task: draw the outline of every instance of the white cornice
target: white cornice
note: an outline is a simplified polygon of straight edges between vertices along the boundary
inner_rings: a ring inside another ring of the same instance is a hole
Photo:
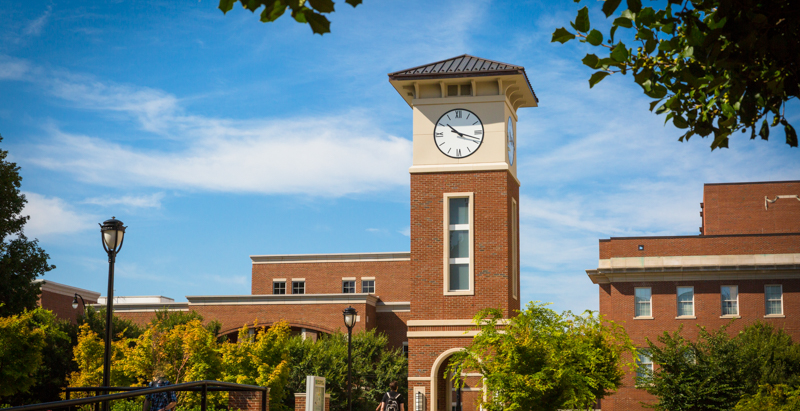
[[[705,255],[683,256],[641,257],[617,257],[599,260],[598,270],[608,269],[647,268],[654,268],[661,267],[668,268],[691,267],[742,266],[800,265],[800,253],[790,253],[786,254],[757,254],[735,255]]]
[[[475,324],[473,319],[451,319],[447,320],[409,320],[406,324],[410,327],[437,326],[474,326]],[[501,319],[496,323],[499,325],[504,325],[508,324],[509,319]]]
[[[171,311],[189,311],[188,307],[189,303],[185,302],[169,303],[117,303],[115,302],[113,306],[113,312],[120,312],[132,313],[137,312],[155,312],[164,310]],[[94,304],[90,306],[101,308],[106,306],[105,304]]]
[[[77,293],[86,300],[96,301],[99,297],[101,293],[59,283],[49,280],[38,279],[33,281],[35,283],[42,283],[41,290],[53,293],[73,297]]]
[[[328,254],[299,254],[277,255],[251,255],[250,257],[253,264],[275,264],[298,263],[320,263],[343,262],[376,262],[399,261],[410,261],[410,252],[378,252],[374,253],[350,253]]]
[[[470,331],[407,331],[407,338],[444,338],[463,337],[467,337],[471,338],[478,335],[479,331],[475,330]]]
[[[266,295],[239,295],[217,296],[186,296],[190,306],[231,305],[304,305],[327,304],[365,304],[376,306],[377,302],[377,297],[371,294],[357,293],[349,293],[345,294],[296,294],[274,295],[270,294]]]
[[[410,302],[381,302],[379,301],[376,306],[376,312],[380,313],[383,312],[410,312],[411,310]]]

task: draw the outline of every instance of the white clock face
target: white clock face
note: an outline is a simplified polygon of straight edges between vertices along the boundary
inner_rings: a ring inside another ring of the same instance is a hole
[[[454,109],[447,112],[439,118],[435,126],[434,133],[434,141],[440,151],[447,156],[453,158],[463,158],[472,154],[478,150],[482,143],[484,132],[483,124],[476,114],[466,109]]]
[[[515,156],[515,146],[516,146],[515,142],[514,127],[513,122],[510,116],[507,123],[507,139],[508,153],[509,165],[513,165]]]

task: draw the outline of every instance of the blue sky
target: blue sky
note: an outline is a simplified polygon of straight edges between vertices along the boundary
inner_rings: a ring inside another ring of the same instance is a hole
[[[409,167],[411,163],[411,110],[389,84],[386,73],[467,53],[525,67],[541,106],[519,110],[518,137],[523,301],[552,301],[556,310],[598,309],[598,292],[584,272],[597,266],[599,239],[614,236],[697,235],[703,183],[800,179],[799,151],[784,145],[782,130],[775,129],[770,142],[750,141],[745,134],[733,137],[730,149],[709,151],[710,140],[694,137],[687,144],[676,141],[680,132],[647,110],[649,101],[629,77],[613,76],[589,90],[590,69],[579,64],[588,47],[578,43],[550,44],[552,30],[567,25],[579,7],[572,2],[408,1],[369,1],[355,9],[339,0],[329,35],[319,36],[286,17],[267,25],[237,6],[224,17],[214,1],[81,2],[1,2],[0,29],[0,145],[20,167],[30,220],[25,233],[38,239],[58,267],[44,278],[105,293],[108,270],[97,224],[114,215],[130,228],[117,261],[116,295],[162,295],[185,301],[184,296],[250,294],[250,255],[403,251],[409,250]],[[791,122],[800,123],[800,109],[795,102],[786,110]],[[607,24],[593,2],[592,22]]]

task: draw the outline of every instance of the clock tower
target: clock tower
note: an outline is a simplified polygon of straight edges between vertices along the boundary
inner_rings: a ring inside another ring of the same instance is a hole
[[[516,147],[517,108],[536,107],[538,102],[523,67],[463,55],[457,57],[388,74],[390,82],[413,110],[413,161],[410,171],[411,290],[411,318],[408,322],[409,372],[409,411],[450,411],[453,406],[462,405],[464,410],[471,410],[481,392],[480,375],[468,375],[466,389],[457,391],[443,374],[450,356],[467,345],[475,334],[471,326],[473,316],[483,308],[500,308],[507,318],[520,308],[519,273],[519,180],[517,176]]]

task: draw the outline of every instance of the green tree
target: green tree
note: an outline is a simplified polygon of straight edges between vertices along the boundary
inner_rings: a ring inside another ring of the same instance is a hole
[[[665,122],[671,120],[676,127],[685,131],[678,140],[687,141],[692,135],[713,136],[710,148],[728,147],[730,135],[738,131],[750,131],[750,138],[768,139],[771,126],[783,125],[787,145],[798,146],[797,133],[785,116],[786,102],[797,97],[800,89],[800,5],[791,0],[668,0],[665,7],[642,7],[642,0],[627,0],[627,9],[615,18],[606,34],[590,24],[588,7],[581,8],[571,25],[574,33],[562,27],[553,32],[552,41],[563,43],[575,39],[606,50],[602,55],[587,54],[582,62],[596,71],[589,80],[590,88],[610,74],[631,72],[635,81],[652,100],[649,110],[666,115]],[[601,10],[608,19],[615,13],[622,0],[605,0]],[[637,44],[632,47],[624,43],[619,28],[634,30],[625,40]]]
[[[560,315],[543,304],[532,302],[515,316],[506,320],[500,309],[484,309],[473,318],[480,331],[465,350],[453,355],[445,375],[454,375],[458,386],[463,384],[462,373],[478,371],[483,375],[483,382],[489,394],[479,403],[485,410],[547,410],[592,408],[598,399],[603,398],[620,386],[626,369],[633,366],[622,359],[635,351],[631,341],[621,326],[608,322],[588,311],[579,316],[567,311]]]
[[[780,401],[781,395],[797,388],[800,383],[800,345],[793,343],[789,335],[768,325],[756,323],[749,326],[733,337],[726,331],[730,324],[711,332],[700,326],[697,341],[691,341],[681,335],[682,329],[661,335],[656,343],[649,341],[650,356],[657,366],[652,374],[638,379],[638,383],[659,399],[654,408],[661,410],[730,410],[739,403],[753,407],[763,401]],[[781,384],[789,384],[782,388],[777,386]],[[743,403],[742,398],[751,398]]]
[[[36,383],[36,372],[42,362],[42,350],[45,345],[45,331],[38,327],[34,318],[35,311],[27,311],[22,313],[0,318],[0,397],[6,397],[22,392],[26,392]]]
[[[237,343],[223,342],[220,348],[221,374],[222,381],[270,387],[269,401],[272,409],[284,410],[283,400],[291,371],[287,346],[290,330],[287,322],[278,322],[265,330],[255,326],[255,334],[251,337],[249,333],[249,328],[245,326],[240,330]]]
[[[39,308],[30,312],[33,326],[44,332],[44,344],[41,350],[42,362],[33,375],[35,382],[26,392],[20,392],[6,399],[9,402],[20,405],[54,401],[58,401],[63,387],[67,384],[67,376],[78,369],[73,359],[73,348],[77,342],[77,326],[66,320],[60,319],[51,311]]]
[[[219,9],[226,13],[232,9],[234,4],[239,1],[244,8],[254,13],[263,6],[264,8],[260,14],[260,18],[261,22],[272,22],[276,20],[289,10],[292,18],[299,23],[309,24],[312,32],[321,35],[330,32],[330,22],[324,14],[328,14],[334,12],[335,5],[334,0],[225,0],[220,0]],[[355,8],[358,5],[362,3],[362,0],[345,0],[345,2]]]
[[[398,381],[400,391],[405,397],[407,389],[408,362],[401,349],[389,347],[387,336],[372,330],[353,334],[352,344],[353,410],[372,411],[384,392],[388,391],[388,386],[391,381]],[[308,375],[320,376],[326,378],[327,392],[331,394],[331,411],[344,411],[347,406],[347,335],[340,333],[322,335],[315,341],[295,336],[288,343],[290,360],[292,367],[289,388],[292,394],[305,392],[305,380]]]
[[[736,406],[733,411],[761,411],[765,410],[776,411],[795,411],[800,409],[800,388],[793,388],[784,384],[776,385],[762,385],[755,395],[746,395]]]
[[[38,240],[28,240],[24,233],[24,226],[30,217],[21,215],[27,200],[20,190],[22,177],[18,174],[20,169],[16,164],[6,160],[8,152],[0,148],[0,285],[0,317],[7,316],[36,308],[41,290],[41,283],[33,283],[36,278],[56,267],[48,264],[49,255],[38,246]]]
[[[91,307],[86,307],[85,311],[77,319],[78,327],[87,324],[92,331],[100,336],[100,338],[104,338],[106,329],[106,311],[105,307],[98,309]],[[128,319],[124,319],[115,315],[112,316],[113,328],[115,334],[111,339],[115,341],[121,339],[134,339],[143,334],[144,328]]]
[[[203,316],[195,311],[182,312],[180,311],[170,311],[166,309],[156,311],[155,317],[151,320],[150,324],[162,330],[162,331],[172,329],[179,325],[184,325],[196,320],[203,322],[204,320]],[[208,331],[214,335],[218,335],[222,325],[218,320],[213,320],[204,326]]]

